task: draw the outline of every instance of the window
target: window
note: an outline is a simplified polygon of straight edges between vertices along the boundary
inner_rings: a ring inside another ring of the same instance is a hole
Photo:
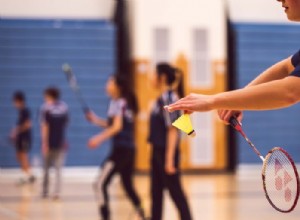
[[[213,114],[215,113],[209,112],[208,113],[194,114],[193,113],[192,117],[194,128],[197,133],[196,132],[196,137],[192,138],[191,139],[191,145],[190,156],[192,165],[197,166],[205,165],[206,166],[212,165],[214,162],[214,137]]]
[[[210,65],[209,54],[209,48],[208,31],[205,29],[194,29],[192,35],[192,49],[193,47],[192,55],[191,66],[190,85],[193,87],[211,87],[213,82]]]
[[[155,64],[159,62],[169,62],[170,58],[169,49],[169,30],[166,28],[156,28],[154,31],[154,55],[153,59],[154,63]]]

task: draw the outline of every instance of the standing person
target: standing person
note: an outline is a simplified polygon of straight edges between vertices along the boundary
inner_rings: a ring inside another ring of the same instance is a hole
[[[60,198],[61,188],[61,171],[64,161],[66,146],[65,134],[68,121],[68,107],[66,103],[60,100],[60,92],[57,88],[53,87],[48,87],[44,92],[44,104],[42,105],[40,114],[41,116],[41,124],[42,152],[44,159],[44,174],[42,194],[44,198],[48,197],[49,179],[49,170],[52,165],[54,165],[56,173],[56,179],[53,199],[57,200]]]
[[[156,73],[153,75],[152,82],[153,87],[158,90],[160,95],[152,108],[150,120],[150,130],[149,141],[152,146],[151,175],[151,193],[152,205],[151,212],[152,220],[162,220],[163,196],[163,190],[168,188],[171,198],[179,211],[180,219],[183,220],[190,220],[192,219],[188,204],[181,185],[180,176],[179,160],[180,154],[179,150],[180,134],[176,128],[172,126],[172,122],[179,117],[180,112],[175,112],[171,114],[164,111],[164,106],[174,102],[180,97],[183,96],[183,85],[181,73],[167,63],[161,63],[156,66]],[[174,91],[175,88],[178,91]]]
[[[31,142],[32,137],[32,133],[31,129],[32,125],[30,117],[30,111],[26,105],[26,99],[24,93],[20,91],[16,91],[13,96],[13,103],[15,107],[18,111],[18,118],[16,126],[11,133],[11,138],[14,140],[16,148],[16,156],[20,164],[23,174],[23,175],[18,182],[18,186],[27,183],[32,183],[35,181],[35,177],[32,174],[30,166],[29,158],[28,154],[31,148],[32,140]]]
[[[94,185],[99,205],[99,213],[102,219],[103,220],[107,220],[111,219],[110,216],[109,202],[108,187],[113,176],[117,173],[119,173],[121,178],[121,182],[128,198],[135,208],[135,212],[139,219],[144,219],[144,211],[142,207],[141,201],[134,188],[132,180],[134,169],[135,150],[134,135],[134,117],[138,110],[136,98],[124,77],[120,74],[116,74],[109,79],[106,85],[106,92],[111,98],[107,115],[108,115],[108,120],[102,119],[91,112],[87,113],[86,118],[92,123],[105,129],[105,130],[89,139],[88,146],[91,148],[95,148],[102,144],[107,139],[112,138],[112,150],[110,155],[101,166],[101,172]]]
[[[183,110],[189,113],[192,113],[196,111],[202,112],[209,111],[216,109],[218,111],[220,119],[227,123],[232,116],[236,116],[240,122],[243,116],[242,111],[245,110],[267,110],[278,109],[288,107],[297,103],[300,101],[300,50],[293,55],[275,64],[266,70],[257,77],[244,88],[236,90],[213,95],[191,94],[165,108],[169,111]],[[294,21],[300,21],[300,0],[276,0],[281,3],[289,20]]]

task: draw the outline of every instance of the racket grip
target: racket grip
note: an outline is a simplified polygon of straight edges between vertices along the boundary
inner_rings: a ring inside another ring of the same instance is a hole
[[[89,114],[87,113],[91,112],[90,108],[86,106],[85,106],[83,107],[82,108],[82,109],[85,114]]]
[[[236,130],[239,131],[243,130],[242,129],[241,123],[237,120],[237,118],[233,116],[233,118],[232,116],[229,121],[230,125]]]

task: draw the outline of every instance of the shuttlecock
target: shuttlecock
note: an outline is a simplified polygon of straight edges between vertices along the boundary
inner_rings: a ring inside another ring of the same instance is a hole
[[[196,136],[196,132],[194,130],[191,122],[190,115],[188,114],[184,114],[177,119],[177,120],[172,123],[173,126],[181,130],[187,134],[192,137]]]

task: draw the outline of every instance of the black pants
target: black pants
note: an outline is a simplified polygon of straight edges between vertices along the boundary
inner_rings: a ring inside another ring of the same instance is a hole
[[[113,176],[117,173],[119,173],[121,178],[121,182],[126,194],[136,209],[141,208],[141,202],[133,186],[132,177],[134,170],[135,149],[129,148],[124,148],[118,147],[120,148],[114,148],[110,156],[103,164],[101,168],[101,173],[95,184],[97,192],[97,198],[99,203],[100,213],[103,219],[110,219],[109,203],[108,188],[110,182]]]
[[[169,190],[170,195],[177,208],[179,212],[180,218],[182,220],[190,220],[192,219],[190,211],[188,205],[187,200],[182,189],[180,178],[180,174],[178,171],[176,174],[170,175],[166,174],[165,169],[165,149],[156,147],[153,147],[152,163],[151,178],[151,189],[152,205],[151,212],[152,220],[162,220],[163,196],[163,192],[165,188]],[[178,170],[178,150],[176,153],[175,165]]]

